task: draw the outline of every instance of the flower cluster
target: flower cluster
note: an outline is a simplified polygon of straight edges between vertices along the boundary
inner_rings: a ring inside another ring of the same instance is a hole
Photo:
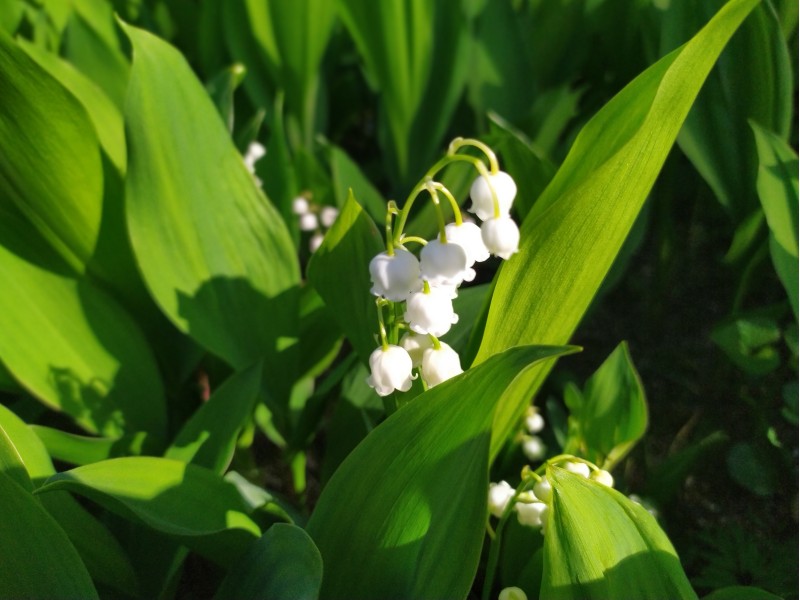
[[[393,201],[388,203],[386,221],[386,250],[371,259],[369,269],[372,284],[371,293],[377,297],[380,345],[370,356],[371,373],[366,382],[382,397],[396,390],[407,391],[418,373],[427,389],[463,372],[458,354],[446,343],[439,340],[459,319],[452,306],[460,285],[475,279],[474,265],[494,255],[507,259],[518,250],[519,230],[509,214],[516,192],[516,185],[508,174],[500,171],[494,153],[480,141],[458,138],[451,143],[447,155],[434,165],[411,193],[401,211]],[[447,165],[457,161],[470,162],[479,173],[471,188],[472,206],[468,209],[484,222],[481,226],[465,220],[454,196],[443,184],[435,180],[436,174]],[[404,234],[404,229],[412,204],[421,193],[429,196],[436,210],[439,233],[434,240]],[[477,147],[488,157],[489,168],[481,159],[458,151],[465,146]],[[453,222],[447,223],[441,198],[448,200],[453,216]],[[407,248],[410,243],[421,244],[419,258]]]
[[[527,490],[529,486],[523,475],[523,482],[521,491],[517,491],[505,481],[490,484],[488,495],[488,505],[490,513],[499,518],[503,516],[509,504],[513,502],[513,509],[517,514],[517,519],[521,525],[541,528],[542,535],[546,534],[548,512],[550,511],[553,493],[552,486],[546,476],[531,474],[532,488]],[[557,462],[558,466],[570,472],[592,480],[608,487],[614,487],[614,479],[608,471],[599,468],[585,461],[574,459]],[[526,467],[525,473],[530,474]]]
[[[330,206],[320,206],[311,202],[303,196],[299,196],[293,200],[292,207],[292,212],[298,217],[299,229],[304,232],[313,232],[309,240],[309,249],[312,254],[319,248],[323,241],[325,232],[333,225],[337,218],[339,213],[337,208]]]

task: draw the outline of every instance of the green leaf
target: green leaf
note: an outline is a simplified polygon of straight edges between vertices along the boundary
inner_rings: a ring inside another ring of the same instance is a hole
[[[703,597],[703,600],[781,600],[780,596],[775,595],[757,587],[747,586],[729,586],[715,591]]]
[[[796,319],[798,316],[798,156],[787,143],[772,132],[768,131],[751,120],[750,125],[754,131],[759,160],[759,166],[757,180],[757,191],[770,231],[770,249],[774,266],[786,290]]]
[[[538,361],[575,350],[567,347],[520,347],[489,359],[486,363],[421,394],[374,429],[344,461],[325,488],[306,528],[322,553],[325,569],[321,596],[327,598],[466,598],[477,568],[485,527],[488,481],[488,454],[493,411],[503,389],[522,371]]]
[[[52,53],[48,52],[20,38],[18,43],[26,53],[76,97],[81,102],[93,124],[101,145],[118,171],[124,174],[126,166],[126,152],[122,112],[97,85],[70,64]]]
[[[370,292],[371,284],[368,267],[371,259],[383,250],[382,238],[374,223],[361,207],[351,192],[335,223],[327,233],[322,245],[312,256],[307,269],[307,277],[329,308],[332,316],[351,343],[363,362],[367,363],[371,353],[376,347],[375,336],[377,324],[377,314],[373,297]],[[376,315],[372,320],[369,315]]]
[[[4,472],[0,472],[0,538],[3,542],[0,546],[0,596],[7,598],[98,598],[97,593],[85,566],[64,532],[34,497],[21,487]]]
[[[40,494],[63,490],[72,491],[93,500],[110,511],[175,537],[179,541],[223,565],[232,564],[260,534],[260,529],[247,515],[248,507],[234,486],[206,469],[174,460],[149,457],[127,457],[108,460],[80,467],[51,476],[36,492]]]
[[[289,600],[317,600],[323,574],[322,558],[312,540],[304,530],[296,526],[278,523],[272,526],[249,550],[229,572],[215,595],[216,600],[238,599],[251,600],[278,598]]]
[[[147,32],[125,26],[134,48],[134,61],[125,112],[129,146],[129,165],[126,190],[128,225],[134,251],[146,283],[157,303],[176,326],[239,370],[264,357],[266,378],[276,386],[270,391],[278,399],[287,397],[295,367],[291,347],[297,334],[297,309],[299,266],[289,234],[276,209],[259,192],[208,96],[178,51]]]
[[[386,152],[396,179],[409,184],[423,173],[437,149],[464,86],[471,56],[467,48],[468,34],[466,19],[459,0],[449,0],[433,3],[423,0],[387,0],[380,2],[369,0],[342,0],[339,4],[339,14],[359,50],[371,80],[380,91],[390,143]]]
[[[302,145],[310,148],[315,133],[316,101],[318,90],[320,65],[333,28],[335,15],[335,3],[328,0],[297,0],[293,2],[254,0],[244,0],[248,17],[244,34],[253,37],[261,51],[259,55],[265,62],[278,86],[286,92],[287,107],[289,111],[289,133],[295,147]],[[242,36],[243,31],[239,30],[236,36]]]
[[[337,205],[341,208],[345,206],[352,190],[353,195],[357,198],[364,209],[375,222],[382,222],[386,213],[386,200],[361,170],[358,164],[351,159],[343,149],[331,144],[326,146],[334,188],[334,192]]]
[[[39,425],[30,425],[31,429],[43,443],[49,455],[60,461],[75,465],[83,465],[121,456],[136,455],[142,454],[147,440],[147,435],[143,432],[136,432],[120,437],[92,437],[68,433],[61,430]]]
[[[647,404],[643,385],[633,363],[627,344],[623,341],[589,379],[576,407],[570,406],[578,439],[570,442],[576,443],[581,455],[608,470],[612,469],[644,435],[648,422]]]
[[[0,267],[6,279],[6,287],[0,297],[0,327],[5,333],[0,338],[0,356],[4,364],[19,382],[40,401],[54,409],[65,412],[87,431],[115,437],[131,431],[148,431],[157,438],[163,434],[166,424],[165,399],[160,377],[152,354],[135,322],[113,299],[84,278],[76,279],[63,261],[16,211],[0,208]]]
[[[116,590],[129,594],[138,587],[133,568],[119,543],[101,523],[66,493],[56,493],[42,499],[41,503],[67,535],[94,580]],[[7,469],[0,468],[29,490],[38,487],[45,478],[55,473],[53,466],[42,443],[23,421],[6,408],[0,405],[0,464],[3,460],[3,437],[16,456],[15,473],[9,473]]]
[[[482,343],[475,362],[479,363],[505,348],[526,343],[563,344],[570,338],[613,262],[637,216],[663,164],[698,91],[724,44],[759,0],[733,0],[685,46],[660,60],[638,77],[605,106],[583,129],[561,167],[521,226],[520,251],[504,264],[498,277]],[[495,455],[554,362],[549,361],[518,378],[498,407],[492,448]]]
[[[652,515],[617,491],[551,465],[546,472],[553,489],[553,497],[547,518],[544,551],[544,570],[540,597],[555,600],[625,599],[630,598],[659,600],[664,599],[697,599],[672,545]]]
[[[220,474],[224,473],[231,461],[239,432],[252,414],[259,395],[262,367],[260,362],[240,372],[234,374],[215,391],[207,402],[202,405],[182,427],[175,440],[165,453],[165,457],[195,464]]]
[[[3,101],[0,107],[0,137],[4,142],[0,158],[0,186],[4,191],[0,200],[0,206],[16,206],[46,239],[69,263],[77,271],[82,271],[94,249],[100,224],[103,186],[103,178],[99,147],[94,128],[80,102],[55,79],[35,62],[4,33],[0,33],[0,86],[3,90]]]
[[[681,148],[713,190],[718,199],[738,222],[756,206],[753,189],[758,161],[754,144],[745,122],[751,118],[784,136],[788,135],[792,111],[792,77],[790,57],[772,6],[763,5],[754,10],[722,54],[688,117],[677,141]],[[724,0],[709,2],[673,2],[665,13],[662,35],[662,48],[671,50],[688,38],[692,32],[724,4]]]
[[[750,316],[743,316],[726,320],[717,325],[711,332],[711,339],[723,350],[730,360],[746,373],[758,376],[764,375],[773,371],[780,365],[781,359],[776,346],[780,339],[780,330],[775,320],[769,317],[756,315]]]

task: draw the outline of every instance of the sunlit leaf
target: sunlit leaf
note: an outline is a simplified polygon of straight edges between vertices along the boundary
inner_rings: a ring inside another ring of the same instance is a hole
[[[553,487],[553,498],[547,518],[544,549],[544,570],[540,597],[555,600],[628,599],[697,599],[673,548],[653,516],[644,509],[617,491],[556,467],[548,467],[547,476]]]
[[[427,391],[393,414],[369,434],[336,471],[319,500],[307,528],[322,554],[325,567],[321,596],[327,598],[466,598],[477,568],[485,525],[488,482],[488,455],[493,411],[503,389],[521,372],[537,361],[574,350],[569,348],[520,347],[489,359],[486,363]]]
[[[612,264],[638,214],[704,80],[731,35],[759,0],[732,0],[691,42],[654,64],[610,101],[582,130],[561,168],[538,200],[521,227],[520,251],[504,264],[497,280],[482,345],[475,360],[477,364],[507,347],[529,343],[563,344],[570,338]],[[499,449],[550,367],[552,360],[518,378],[499,406],[493,441],[493,455]]]

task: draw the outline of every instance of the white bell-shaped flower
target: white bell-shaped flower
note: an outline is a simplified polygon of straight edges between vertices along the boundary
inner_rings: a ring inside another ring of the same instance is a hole
[[[321,209],[320,215],[320,221],[324,227],[329,228],[333,225],[337,218],[339,214],[339,210],[337,208],[330,206],[326,206]]]
[[[417,291],[421,288],[420,271],[420,264],[416,257],[408,251],[401,248],[395,248],[394,254],[390,256],[386,251],[376,255],[370,262],[369,269],[373,286],[370,293],[397,302],[404,301],[409,293]]]
[[[428,242],[423,248],[420,255],[420,269],[422,278],[428,281],[431,286],[458,286],[464,281],[472,281],[475,276],[475,271],[467,266],[467,254],[460,245],[453,243],[443,243],[436,239]]]
[[[544,428],[545,424],[544,418],[542,417],[540,413],[531,407],[525,417],[524,424],[528,432],[532,434],[539,433]]]
[[[389,345],[386,349],[379,347],[371,353],[369,360],[371,374],[366,380],[367,384],[374,389],[381,396],[386,396],[395,390],[404,391],[409,390],[412,384],[412,361],[407,351],[399,346]]]
[[[498,483],[490,483],[488,495],[488,506],[490,513],[496,517],[501,517],[506,507],[516,491],[505,481],[501,481]]]
[[[514,508],[517,512],[517,517],[520,524],[525,526],[536,527],[540,527],[542,524],[542,515],[546,514],[548,507],[543,502],[523,503],[516,503]]]
[[[499,218],[493,218],[485,221],[481,227],[482,237],[483,241],[490,252],[495,255],[507,260],[510,256],[518,251],[520,236],[519,228],[513,220],[508,216],[504,216]]]
[[[489,258],[490,253],[483,241],[480,227],[474,223],[467,222],[463,222],[459,225],[453,223],[446,225],[445,230],[446,236],[448,241],[459,245],[463,248],[467,256],[467,267],[471,267],[477,262],[483,262]]]
[[[400,344],[409,354],[412,360],[413,367],[417,367],[421,366],[424,351],[433,347],[433,343],[429,335],[410,332],[405,334],[400,340]]]
[[[299,227],[301,231],[312,231],[318,228],[318,217],[313,213],[309,212],[299,216]]]
[[[458,315],[454,313],[452,300],[446,291],[442,291],[436,288],[430,288],[428,291],[417,292],[409,295],[404,318],[412,331],[421,334],[430,334],[437,337],[444,335],[450,329],[451,325],[458,321]]]
[[[463,372],[458,354],[446,343],[440,342],[440,349],[432,348],[424,351],[422,363],[421,367],[422,371],[422,375],[429,387],[433,387]]]
[[[309,240],[309,249],[312,254],[317,251],[322,244],[324,240],[324,236],[320,233],[315,233]]]
[[[472,205],[468,210],[474,213],[483,221],[492,218],[494,214],[494,203],[489,180],[496,193],[501,216],[508,216],[517,191],[516,184],[511,176],[501,171],[495,174],[489,174],[488,179],[482,175],[476,178],[471,187],[470,194],[472,201]]]

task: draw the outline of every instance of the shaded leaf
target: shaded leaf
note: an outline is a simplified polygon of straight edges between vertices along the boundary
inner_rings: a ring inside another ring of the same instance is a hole
[[[323,574],[322,558],[312,540],[304,530],[296,526],[278,523],[274,525],[259,539],[227,574],[215,596],[216,600],[236,599],[249,600],[279,598],[289,600],[317,600]]]

